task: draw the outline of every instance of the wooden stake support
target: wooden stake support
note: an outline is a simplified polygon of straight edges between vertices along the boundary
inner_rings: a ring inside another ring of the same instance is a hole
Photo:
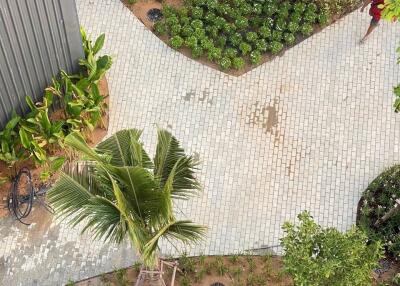
[[[176,275],[176,273],[178,269],[178,262],[176,261],[172,262],[162,261],[164,260],[159,260],[159,267],[158,265],[159,270],[148,270],[143,267],[141,269],[136,282],[134,286],[138,286],[143,285],[143,282],[151,275],[155,275],[159,277],[151,277],[151,280],[155,278],[159,280],[163,286],[167,286],[165,282],[163,277],[164,273],[164,266],[165,266],[169,267],[174,269],[173,270],[171,281],[171,285],[169,286],[174,286]]]

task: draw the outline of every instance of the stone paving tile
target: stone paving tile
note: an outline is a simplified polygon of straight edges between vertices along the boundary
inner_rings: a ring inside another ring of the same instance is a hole
[[[357,45],[369,22],[369,15],[354,12],[288,51],[282,56],[238,78],[230,76],[201,65],[170,49],[150,32],[117,0],[77,0],[81,24],[94,36],[104,32],[107,36],[105,51],[115,56],[115,63],[109,74],[111,94],[111,133],[124,128],[133,127],[144,129],[143,139],[148,150],[154,150],[157,125],[171,130],[189,152],[197,152],[203,162],[199,177],[204,187],[203,195],[193,200],[177,204],[179,215],[207,225],[209,229],[207,238],[201,245],[186,249],[192,254],[225,254],[248,249],[277,245],[282,234],[281,225],[286,220],[294,221],[297,213],[305,209],[310,210],[319,223],[345,230],[355,222],[356,206],[361,193],[372,179],[384,169],[398,161],[399,153],[400,117],[392,111],[392,88],[400,80],[395,51],[400,32],[395,24],[383,23],[364,45]],[[118,248],[90,240],[89,236],[82,237],[62,223],[50,222],[50,227],[43,227],[45,235],[32,242],[31,231],[7,219],[0,222],[0,276],[4,285],[60,285],[70,278],[83,278],[129,264],[134,257],[128,247]],[[176,254],[176,249],[165,243],[161,250],[166,254]]]

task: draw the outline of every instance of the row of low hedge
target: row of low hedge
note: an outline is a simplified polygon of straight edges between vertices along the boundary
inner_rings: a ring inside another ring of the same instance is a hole
[[[154,28],[155,32],[160,35],[168,35],[170,44],[175,50],[184,47],[189,48],[194,59],[205,56],[211,61],[217,63],[222,70],[235,69],[242,69],[246,61],[256,65],[262,61],[262,55],[268,53],[277,54],[283,50],[285,46],[293,45],[300,36],[309,36],[313,33],[315,24],[324,25],[328,23],[328,15],[315,4],[299,1],[295,2],[274,0],[186,0],[184,7],[178,9],[170,6],[163,6],[164,19],[155,23]]]
[[[52,85],[45,90],[43,101],[34,103],[28,95],[26,101],[30,109],[28,115],[20,116],[14,112],[11,119],[0,133],[0,161],[4,161],[9,167],[17,163],[31,158],[35,164],[46,167],[42,175],[43,180],[49,177],[51,173],[61,167],[64,161],[63,157],[52,156],[63,147],[63,140],[65,136],[74,131],[85,133],[86,130],[93,130],[99,123],[106,108],[103,97],[99,90],[99,82],[112,64],[111,56],[97,56],[102,47],[106,36],[102,35],[93,44],[88,38],[85,31],[81,29],[85,59],[80,60],[81,69],[78,74],[70,75],[61,70],[59,79],[54,79]],[[50,111],[56,98],[61,102],[62,109],[52,114]]]

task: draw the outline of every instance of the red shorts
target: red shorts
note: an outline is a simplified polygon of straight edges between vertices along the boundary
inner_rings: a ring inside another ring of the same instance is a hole
[[[376,21],[376,22],[380,21],[381,17],[381,13],[382,11],[378,6],[378,4],[373,4],[370,9],[369,12],[369,14],[374,18],[372,19]]]

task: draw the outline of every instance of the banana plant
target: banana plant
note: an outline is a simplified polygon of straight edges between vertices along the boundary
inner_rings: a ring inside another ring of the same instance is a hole
[[[18,137],[18,133],[16,132],[16,128],[21,119],[15,112],[13,112],[11,120],[7,123],[5,127],[0,133],[0,160],[5,162],[10,166],[14,165],[18,161],[22,158],[23,153],[21,149],[17,147],[19,142]]]
[[[64,122],[59,120],[57,121],[50,121],[49,116],[49,108],[53,102],[53,94],[49,92],[46,92],[42,103],[38,104],[34,104],[32,100],[29,96],[26,97],[26,101],[31,110],[25,119],[20,122],[20,128],[19,133],[22,146],[29,152],[29,156],[33,158],[35,162],[41,165],[45,163],[47,159],[47,154],[46,149],[51,149],[52,146],[56,144],[63,147],[63,142],[64,134],[62,128]]]
[[[97,83],[111,67],[112,63],[112,59],[109,55],[104,55],[97,58],[96,56],[101,49],[103,48],[105,39],[105,35],[103,34],[99,36],[96,40],[94,46],[91,40],[87,37],[86,33],[82,27],[81,32],[83,42],[83,46],[85,54],[85,59],[81,59],[79,62],[80,65],[86,68],[87,72],[87,76],[86,80],[90,82]]]

